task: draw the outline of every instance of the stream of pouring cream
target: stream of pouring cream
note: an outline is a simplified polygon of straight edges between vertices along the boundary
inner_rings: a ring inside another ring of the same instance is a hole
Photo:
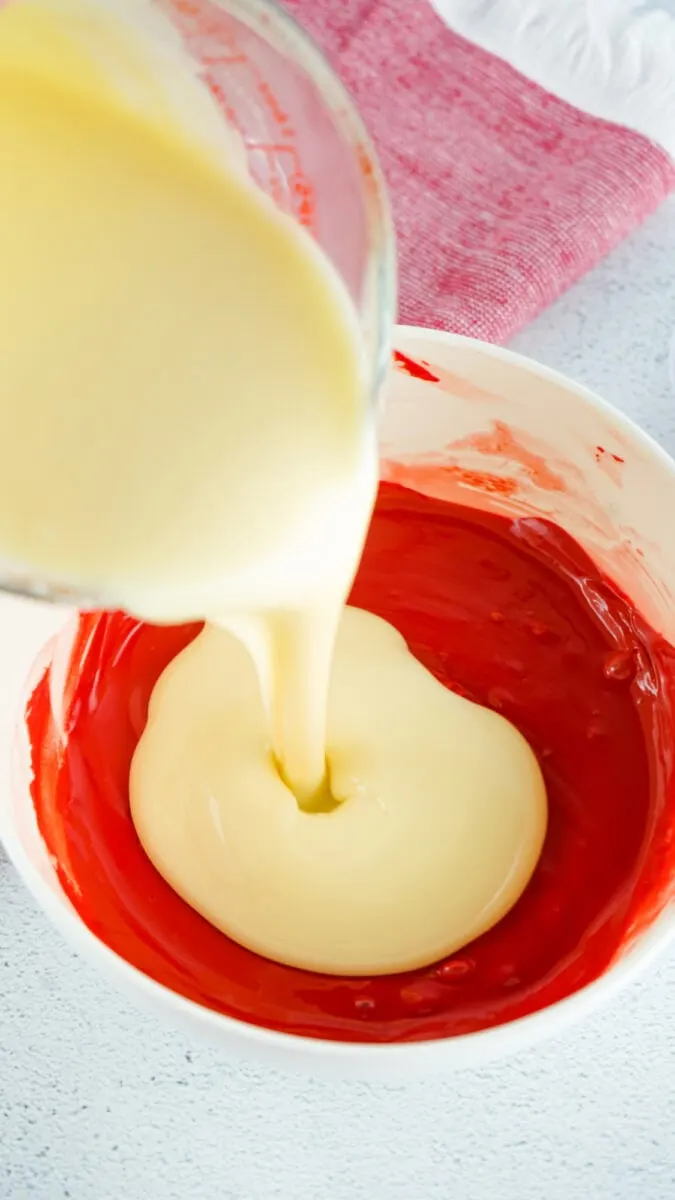
[[[545,832],[545,794],[536,761],[521,736],[503,719],[445,691],[410,655],[398,634],[376,618],[344,607],[370,518],[377,478],[375,433],[368,415],[367,374],[354,304],[319,246],[248,179],[242,147],[223,123],[204,84],[157,7],[90,0],[11,0],[0,12],[0,345],[4,402],[0,406],[0,556],[5,564],[159,623],[204,618],[208,627],[159,680],[132,768],[129,793],[136,829],[151,860],[180,894],[219,928],[262,953],[294,964],[337,973],[399,970],[438,958],[488,928],[516,901],[535,865]]]

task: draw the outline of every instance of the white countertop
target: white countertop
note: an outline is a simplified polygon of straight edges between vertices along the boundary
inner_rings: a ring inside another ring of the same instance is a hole
[[[242,1068],[138,1014],[71,953],[37,910],[0,851],[0,1196],[5,1200],[435,1200],[663,1200],[675,1196],[675,952],[608,1009],[544,1048],[475,1073],[398,1086],[339,1085]],[[675,397],[667,376],[668,343],[675,326],[675,198],[607,260],[515,339],[513,346],[591,386],[630,415],[675,454]]]

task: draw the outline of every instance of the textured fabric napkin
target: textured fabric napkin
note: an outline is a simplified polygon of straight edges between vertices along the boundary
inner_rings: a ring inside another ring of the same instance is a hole
[[[425,0],[285,0],[286,7],[315,36],[352,92],[377,147],[391,193],[398,237],[400,281],[400,317],[403,322],[443,328],[497,342],[505,341],[604,256],[675,188],[675,167],[667,153],[640,134],[587,115],[528,81],[506,63],[449,31]]]

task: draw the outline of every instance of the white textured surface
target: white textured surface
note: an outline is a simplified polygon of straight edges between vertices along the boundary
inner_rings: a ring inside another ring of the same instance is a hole
[[[544,88],[586,112],[637,130],[675,154],[675,17],[671,0],[482,0],[430,0],[451,29],[502,58]]]
[[[675,1194],[675,953],[606,1011],[543,1049],[470,1075],[394,1087],[320,1083],[232,1066],[218,1053],[195,1046],[134,1011],[68,951],[24,892],[0,855],[0,1197],[7,1200],[478,1200],[667,1200]],[[675,398],[668,380],[668,346],[675,322],[675,199],[602,265],[516,339],[513,346],[589,384],[632,416],[675,454]]]

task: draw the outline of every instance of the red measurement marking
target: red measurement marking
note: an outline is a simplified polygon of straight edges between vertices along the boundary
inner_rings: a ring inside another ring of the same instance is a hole
[[[247,64],[247,59],[245,55],[241,54],[216,54],[204,53],[200,56],[200,60],[203,65],[209,67],[226,66],[230,67],[236,65]]]
[[[310,229],[314,227],[316,215],[316,196],[314,187],[304,172],[294,141],[296,135],[291,119],[253,59],[243,50],[237,37],[236,27],[226,13],[210,5],[201,5],[192,0],[175,0],[174,9],[181,19],[179,23],[187,39],[195,41],[195,56],[206,69],[204,74],[205,82],[228,122],[242,138],[250,154],[259,152],[267,158],[267,171],[254,172],[258,181],[281,208],[289,209],[301,224]],[[232,92],[220,75],[220,70],[228,71],[234,68],[243,68],[246,72],[245,86],[254,89],[260,98],[266,115],[279,134],[279,142],[257,142],[249,137],[245,119],[241,119],[232,102]],[[277,160],[281,155],[290,159],[290,170],[284,169]],[[202,50],[202,43],[210,37],[215,45],[212,49]]]
[[[250,140],[247,145],[250,152],[261,151],[267,158],[270,174],[268,182],[274,197],[280,205],[284,206],[287,198],[286,191],[292,199],[292,211],[301,224],[312,229],[316,210],[315,190],[302,170],[299,156],[295,146],[287,144],[262,143]],[[292,170],[287,174],[276,160],[281,156],[290,157]]]
[[[197,17],[201,10],[201,6],[192,0],[174,0],[173,6],[177,12],[189,17]]]
[[[268,113],[273,120],[284,134],[286,136],[294,137],[295,133],[292,127],[289,115],[284,111],[268,84],[264,81],[258,82],[258,91],[265,104]]]

